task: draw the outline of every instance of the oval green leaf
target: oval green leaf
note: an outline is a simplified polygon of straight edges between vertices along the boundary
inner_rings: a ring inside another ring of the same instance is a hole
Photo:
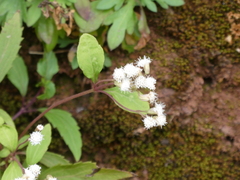
[[[96,82],[98,78],[98,76],[101,71],[103,67],[104,61],[104,53],[102,47],[99,45],[97,40],[96,39],[96,38],[89,34],[84,34],[80,37],[80,41],[77,50],[77,56],[78,64],[80,68],[83,72],[85,76],[89,78],[94,82]]]
[[[2,176],[1,180],[15,180],[13,179],[18,178],[22,176],[22,171],[18,164],[16,163],[18,162],[12,161],[5,171],[4,172],[3,176]]]
[[[51,167],[59,165],[66,165],[70,164],[68,160],[67,160],[62,156],[58,154],[50,152],[46,152],[42,158],[40,162],[42,164],[46,166],[47,167]]]
[[[15,150],[18,144],[18,134],[15,128],[15,127],[7,125],[4,125],[0,126],[0,144],[1,144],[7,148],[12,152]]]
[[[164,0],[168,5],[173,6],[179,6],[184,5],[184,1],[182,0]]]
[[[22,57],[17,56],[17,57],[14,61],[12,67],[9,71],[8,74],[8,78],[12,83],[20,92],[21,95],[24,96],[26,95],[27,91],[28,84],[29,80],[27,69],[27,68],[22,58]]]
[[[0,115],[3,119],[6,124],[10,126],[15,127],[15,124],[14,124],[12,119],[7,112],[2,109],[0,109]]]
[[[57,58],[54,52],[50,51],[51,52],[45,52],[43,57],[44,58],[39,61],[38,60],[37,67],[37,72],[43,77],[48,80],[51,80],[53,76],[54,75],[58,72],[59,68]]]
[[[43,179],[47,177],[46,176],[50,174],[60,180],[85,180],[89,179],[85,176],[92,173],[93,169],[97,168],[96,164],[91,162],[81,162],[71,165],[66,165],[56,166],[52,167],[41,173],[39,179]]]
[[[123,92],[117,87],[112,87],[114,88],[105,89],[104,91],[108,94],[110,94],[117,102],[116,104],[121,108],[132,113],[138,113],[140,112],[134,112],[127,110],[128,109],[135,111],[141,111],[140,113],[145,114],[146,114],[149,109],[150,109],[149,104],[150,103],[140,100],[137,92]],[[127,109],[125,109],[126,107]]]
[[[28,165],[32,165],[38,163],[40,161],[47,150],[49,145],[51,141],[51,126],[52,125],[48,124],[46,125],[45,125],[43,130],[41,132],[43,135],[43,142],[42,140],[41,144],[35,145],[31,145],[31,143],[29,143],[26,151],[26,161]]]

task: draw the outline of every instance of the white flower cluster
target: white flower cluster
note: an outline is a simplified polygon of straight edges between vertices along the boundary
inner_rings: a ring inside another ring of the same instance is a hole
[[[153,107],[149,110],[148,114],[152,114],[150,115],[146,115],[143,121],[144,125],[146,129],[150,129],[152,127],[159,126],[163,127],[166,123],[167,125],[166,118],[166,117],[164,113],[164,109],[165,105],[161,103],[157,103],[157,95],[154,91],[156,88],[155,83],[156,85],[156,79],[153,79],[155,78],[149,76],[150,70],[150,64],[152,60],[148,57],[144,56],[143,58],[139,58],[135,66],[133,63],[127,64],[123,67],[114,69],[113,78],[115,81],[115,85],[119,87],[123,92],[139,91],[142,89],[147,89],[150,91],[146,94],[141,94],[140,92],[139,98],[144,101],[148,101]]]
[[[36,180],[39,175],[41,172],[41,167],[39,165],[35,164],[34,165],[30,165],[28,168],[24,169],[24,173],[22,177],[20,178],[16,178],[13,180]]]
[[[153,78],[149,76],[146,77],[146,75],[148,75],[150,71],[149,64],[151,63],[151,59],[144,56],[144,58],[142,60],[140,57],[136,63],[136,67],[133,63],[126,64],[124,67],[118,68],[117,68],[114,70],[113,77],[115,81],[115,85],[120,87],[121,91],[127,91],[129,92],[133,90],[133,89],[146,88],[150,89],[151,90],[155,90],[155,88],[156,80]],[[144,73],[142,72],[144,69]]]
[[[39,165],[35,164],[34,165],[30,165],[28,168],[24,169],[24,173],[22,177],[20,178],[16,178],[13,180],[37,180],[37,179],[41,172],[41,167]],[[57,178],[53,177],[50,175],[48,175],[46,179],[49,180],[57,180]]]
[[[40,144],[43,139],[43,136],[41,132],[43,130],[44,126],[42,125],[38,125],[33,133],[30,134],[30,136],[29,140],[32,145],[36,145]]]

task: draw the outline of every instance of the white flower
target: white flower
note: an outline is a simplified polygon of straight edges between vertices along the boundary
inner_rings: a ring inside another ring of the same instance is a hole
[[[40,144],[43,139],[43,134],[42,136],[41,132],[36,131],[32,133],[31,132],[29,140],[32,145],[35,145]]]
[[[135,80],[134,82],[137,89],[138,88],[144,88],[145,87],[145,83],[146,79],[144,76],[138,76]]]
[[[164,112],[165,104],[161,103],[155,103],[155,107],[151,109],[158,114],[158,116],[164,115]]]
[[[28,169],[24,169],[25,174],[24,174],[22,178],[24,179],[31,180],[36,180],[36,177],[33,173],[33,172]]]
[[[57,180],[57,178],[53,177],[51,178],[47,179],[49,180]]]
[[[127,77],[130,78],[134,77],[138,75],[139,75],[139,74],[142,70],[139,68],[135,66],[131,63],[132,64],[126,64],[123,69],[124,69],[124,71]]]
[[[33,173],[36,178],[41,172],[41,167],[39,165],[35,164],[34,165],[30,165],[27,169]]]
[[[36,127],[36,130],[41,131],[43,130],[44,126],[40,124]]]
[[[166,117],[163,113],[162,115],[158,115],[158,117],[156,119],[156,124],[157,126],[161,126],[161,127],[167,124]]]
[[[56,180],[58,179],[50,175],[47,175],[46,179],[49,180]]]
[[[125,78],[122,82],[120,86],[121,91],[130,91],[131,87],[131,81],[127,78]]]
[[[124,71],[123,68],[115,68],[114,71],[113,75],[113,79],[118,82],[121,82],[125,77],[126,76]]]
[[[149,116],[146,116],[143,121],[144,125],[146,129],[149,129],[155,126],[156,126],[156,121],[153,117]]]
[[[152,104],[155,103],[157,99],[157,93],[151,91],[147,94],[144,94],[139,96],[140,99],[144,101],[149,101],[151,105]]]
[[[145,83],[145,87],[146,87],[151,90],[155,90],[156,89],[155,85],[156,83],[156,79],[155,79],[152,77],[147,77]]]
[[[13,180],[25,180],[27,179],[20,178],[16,178]]]
[[[139,58],[138,59],[137,66],[139,67],[143,67],[144,69],[145,74],[149,74],[150,72],[150,68],[149,64],[150,64],[152,60],[148,57],[147,57],[144,55],[143,59]]]

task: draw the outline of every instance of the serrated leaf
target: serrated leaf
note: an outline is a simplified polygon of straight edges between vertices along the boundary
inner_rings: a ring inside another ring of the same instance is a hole
[[[28,75],[27,68],[22,58],[18,56],[17,56],[12,65],[12,67],[9,71],[8,74],[8,78],[12,83],[20,92],[21,95],[24,96],[26,95],[27,91],[28,84],[29,80]]]
[[[46,80],[43,82],[44,91],[43,94],[39,95],[37,98],[42,100],[47,99],[49,99],[54,96],[55,92],[56,92],[55,85],[52,81]]]
[[[149,104],[150,103],[140,100],[137,92],[123,92],[117,87],[112,87],[114,88],[105,89],[104,91],[112,96],[118,103],[116,103],[119,107],[127,111],[134,113],[135,112],[130,111],[125,108],[127,108],[131,110],[137,111],[141,111],[142,114],[144,114],[150,109]],[[118,105],[121,104],[121,106]]]
[[[41,173],[39,179],[43,179],[47,177],[46,176],[50,174],[60,180],[85,180],[89,179],[85,176],[92,173],[93,169],[97,168],[96,164],[91,162],[81,162],[71,165],[67,165],[55,166],[46,170]]]
[[[129,0],[127,4],[118,11],[114,13],[116,15],[112,15],[117,18],[115,18],[112,25],[109,30],[107,36],[107,40],[109,48],[112,50],[119,46],[122,42],[124,40],[125,32],[129,25],[130,24],[135,22],[134,19],[135,14],[133,10],[135,2],[133,0]]]
[[[10,126],[15,127],[15,124],[14,124],[12,119],[7,112],[2,109],[0,109],[0,117],[2,117],[6,124]]]
[[[168,5],[173,6],[180,6],[185,4],[184,0],[164,0]]]
[[[79,126],[78,126],[76,121],[71,115],[71,114],[65,111],[58,109],[52,109],[44,115],[52,125],[56,128],[57,128],[65,143],[66,143],[73,154],[76,161],[80,160],[81,154],[82,142],[81,135],[79,131]],[[46,109],[42,108],[38,110],[42,112]]]
[[[45,52],[43,57],[44,58],[39,61],[38,60],[37,68],[37,72],[43,77],[48,80],[51,80],[53,76],[54,75],[58,72],[59,68],[58,63],[56,56],[54,52],[50,51],[51,52]]]
[[[20,48],[20,43],[22,40],[22,38],[21,37],[23,28],[21,28],[20,15],[19,13],[15,13],[15,15],[6,23],[2,29],[0,36],[0,69],[0,82],[2,81],[4,77],[7,73],[11,67],[14,60]]]
[[[40,162],[42,164],[46,166],[47,167],[51,167],[59,165],[68,165],[71,163],[62,156],[58,154],[50,152],[46,152],[42,158]]]
[[[112,169],[107,169],[103,168],[101,169],[91,177],[87,178],[87,180],[89,179],[90,180],[118,180],[120,179],[133,177],[133,174],[131,172],[123,171]]]
[[[29,143],[26,151],[26,161],[28,165],[32,165],[37,163],[41,160],[43,156],[46,152],[51,141],[51,126],[50,124],[46,124],[41,132],[43,135],[43,139],[41,143],[37,145],[31,145],[33,144]]]
[[[7,21],[13,17],[16,12],[20,13],[20,15],[21,19],[25,20],[27,15],[26,14],[26,1],[22,0],[1,0],[0,3],[0,16],[6,15],[5,16],[5,20]]]
[[[14,127],[7,125],[3,125],[1,126],[0,127],[0,144],[1,144],[7,148],[12,152],[16,149],[18,142],[18,134],[15,128],[16,127]]]
[[[93,1],[95,2],[91,2],[91,12],[90,10],[89,14],[90,12],[89,17],[87,20],[84,19],[76,13],[74,13],[74,18],[76,23],[79,27],[81,32],[91,32],[96,30],[100,27],[103,22],[103,20],[113,11],[111,10],[101,11],[96,9],[97,1]]]
[[[89,78],[94,82],[96,82],[98,78],[98,76],[101,71],[103,67],[104,61],[104,53],[102,47],[99,45],[97,40],[96,39],[96,38],[89,34],[83,34],[80,38],[79,44],[77,50],[77,56],[78,64],[80,68],[83,72],[85,76]]]
[[[22,171],[20,167],[17,163],[16,161],[12,161],[4,172],[2,177],[1,180],[15,180],[13,179],[18,178],[22,176]]]

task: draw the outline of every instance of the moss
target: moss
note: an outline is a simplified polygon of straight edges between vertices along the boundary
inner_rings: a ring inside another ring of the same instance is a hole
[[[142,127],[141,117],[121,110],[114,104],[105,100],[100,99],[97,106],[91,107],[90,111],[85,113],[84,118],[81,119],[80,124],[83,136],[83,154],[88,157],[93,157],[89,160],[97,161],[98,153],[103,157],[101,163],[114,165],[114,167],[134,172],[136,172],[140,179],[145,176],[143,172],[146,169],[148,173],[148,179],[154,180],[165,179],[233,179],[240,176],[240,167],[235,165],[240,162],[231,153],[222,153],[218,148],[219,139],[224,135],[210,132],[206,132],[198,131],[198,126],[211,130],[212,128],[210,124],[203,125],[200,120],[195,120],[195,125],[191,126],[181,126],[177,119],[166,126],[162,128],[155,128],[138,134],[136,130]]]

